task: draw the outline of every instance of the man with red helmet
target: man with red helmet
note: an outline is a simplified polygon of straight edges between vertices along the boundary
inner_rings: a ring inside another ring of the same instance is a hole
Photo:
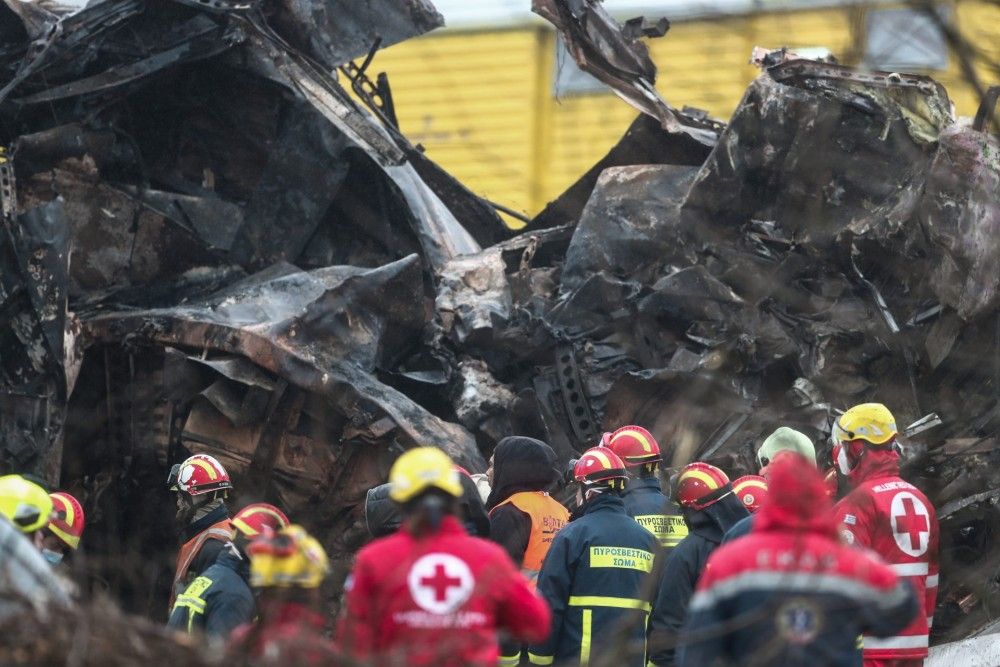
[[[917,594],[920,612],[912,623],[894,636],[882,638],[863,637],[864,667],[917,667],[928,654],[928,641],[937,597],[939,529],[935,509],[923,492],[900,477],[899,456],[895,448],[897,429],[893,415],[883,404],[869,403],[852,407],[836,420],[833,427],[834,461],[854,489],[835,505],[835,512],[845,541],[870,549],[879,554],[897,574],[909,580]]]
[[[168,477],[168,488],[177,493],[177,520],[183,527],[181,533],[182,545],[178,554],[169,606],[172,610],[177,597],[194,578],[214,563],[226,544],[234,538],[229,511],[225,504],[225,498],[232,485],[229,475],[221,464],[214,457],[203,454],[196,454],[173,466]]]
[[[253,594],[249,586],[250,570],[247,549],[250,541],[265,532],[276,532],[290,524],[284,513],[275,506],[264,503],[255,503],[244,508],[231,520],[235,530],[234,540],[226,543],[214,562],[192,581],[178,597],[170,615],[168,627],[189,633],[198,630],[210,636],[224,639],[236,628],[253,620],[256,608]]]
[[[41,550],[42,554],[51,565],[56,566],[63,562],[66,556],[78,548],[85,526],[85,516],[82,506],[75,497],[65,492],[58,492],[50,494],[53,504],[53,514],[45,529]]]
[[[659,667],[674,665],[677,636],[685,620],[689,601],[709,556],[720,544],[727,530],[749,514],[741,501],[734,495],[727,475],[717,467],[701,462],[693,462],[684,467],[678,476],[676,496],[690,533],[671,553],[665,566],[654,603],[649,628],[650,661]]]
[[[650,605],[644,597],[658,547],[656,538],[627,514],[621,497],[626,481],[625,463],[607,447],[596,447],[585,452],[572,469],[580,507],[576,512],[577,517],[555,536],[538,578],[538,589],[552,609],[552,630],[546,641],[529,647],[529,661],[534,665],[575,664],[609,660],[613,655],[616,665],[640,667],[645,666],[645,631]],[[600,641],[610,631],[621,637],[622,642]]]
[[[403,524],[395,534],[371,542],[358,552],[351,577],[346,585],[345,607],[338,629],[339,644],[347,655],[361,664],[398,664],[413,667],[495,667],[499,656],[498,631],[508,631],[515,641],[536,641],[548,634],[549,610],[498,544],[468,535],[457,516],[463,489],[453,462],[442,450],[432,447],[417,447],[402,453],[389,471],[390,497],[402,507]]]
[[[668,553],[687,535],[688,531],[679,507],[662,493],[658,472],[663,459],[659,445],[650,432],[640,426],[628,425],[604,436],[601,444],[609,448],[623,460],[629,479],[622,497],[628,514],[653,534]]]
[[[767,665],[771,667],[798,667],[804,665],[853,667],[861,662],[856,638],[863,632],[890,635],[904,627],[917,611],[912,589],[875,555],[840,543],[825,484],[816,466],[797,453],[786,453],[774,460],[769,471],[773,492],[755,516],[752,534],[718,549],[709,558],[690,605],[678,662],[683,666],[704,667],[711,665]]]

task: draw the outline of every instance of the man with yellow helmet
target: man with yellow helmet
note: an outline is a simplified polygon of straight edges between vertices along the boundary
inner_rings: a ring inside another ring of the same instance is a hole
[[[853,488],[835,507],[842,538],[846,541],[872,550],[881,556],[897,575],[908,580],[916,593],[921,609],[915,620],[897,635],[881,638],[864,636],[863,655],[865,667],[918,667],[928,654],[929,633],[937,597],[939,529],[935,509],[924,493],[900,477],[899,456],[896,447],[897,428],[895,419],[886,406],[877,402],[853,406],[835,421],[832,431],[834,461],[841,474],[845,475]]]
[[[390,469],[391,498],[402,507],[403,523],[397,532],[368,544],[358,553],[353,574],[347,585],[346,607],[338,632],[340,646],[353,658],[385,665],[395,661],[415,667],[453,666],[495,667],[498,657],[497,630],[507,630],[514,639],[527,642],[539,641],[547,635],[550,620],[547,608],[499,545],[467,534],[456,515],[462,487],[454,464],[444,452],[434,447],[418,447],[402,454]]]

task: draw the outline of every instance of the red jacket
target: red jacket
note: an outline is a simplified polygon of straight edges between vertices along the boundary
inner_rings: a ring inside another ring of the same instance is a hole
[[[541,641],[549,634],[550,614],[545,602],[534,593],[502,548],[494,543],[469,536],[454,517],[447,516],[437,533],[416,538],[404,527],[392,535],[370,543],[358,553],[352,579],[348,581],[345,612],[339,624],[338,639],[342,649],[358,658],[374,658],[380,663],[398,662],[412,667],[473,665],[495,667],[498,657],[497,630],[507,630],[515,639],[525,642]]]
[[[898,455],[894,452],[869,450],[849,477],[855,488],[835,506],[835,510],[842,536],[846,541],[871,549],[884,559],[896,574],[907,579],[912,585],[921,608],[917,618],[898,635],[882,639],[864,637],[864,656],[866,660],[917,659],[928,656],[928,637],[937,597],[939,528],[935,508],[921,491],[899,477]]]
[[[256,658],[262,658],[288,665],[319,666],[337,664],[339,656],[333,643],[323,635],[325,618],[307,607],[293,602],[268,604],[261,602],[261,619],[258,625],[244,625],[234,630],[229,640],[231,653]]]

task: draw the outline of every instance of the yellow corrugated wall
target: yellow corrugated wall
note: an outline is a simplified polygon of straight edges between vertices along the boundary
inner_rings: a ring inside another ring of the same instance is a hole
[[[388,71],[401,128],[415,143],[422,143],[430,156],[478,193],[532,216],[582,174],[618,140],[637,113],[612,93],[553,94],[555,33],[539,25],[501,30],[437,32],[378,52],[371,71]],[[757,71],[747,63],[752,46],[826,47],[846,63],[857,59],[854,31],[863,23],[864,9],[845,7],[789,12],[769,12],[739,17],[674,23],[666,38],[648,41],[651,55],[659,69],[658,90],[672,105],[704,108],[716,117],[727,119]],[[1000,8],[980,0],[957,1],[955,10],[960,31],[992,57],[1000,61]],[[977,100],[952,54],[947,72],[928,72],[946,86],[961,115],[975,114]],[[980,67],[985,84],[997,84],[997,74]]]

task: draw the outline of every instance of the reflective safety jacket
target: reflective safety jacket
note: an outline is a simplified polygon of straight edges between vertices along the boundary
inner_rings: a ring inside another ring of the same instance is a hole
[[[169,627],[190,633],[199,630],[209,635],[225,638],[237,627],[253,620],[255,613],[254,597],[248,584],[250,563],[230,546],[221,552],[215,563],[194,579],[182,594],[178,596],[168,622]]]
[[[622,498],[606,491],[583,506],[582,514],[557,534],[542,567],[537,587],[552,609],[552,630],[546,641],[529,647],[529,661],[536,665],[567,664],[587,664],[610,649],[625,653],[615,656],[615,665],[641,667],[645,665],[645,631],[650,605],[644,597],[658,545],[652,534],[640,526],[626,513]],[[619,643],[619,632],[625,633],[626,644]]]
[[[753,667],[856,667],[862,664],[857,637],[863,633],[891,635],[909,623],[917,608],[911,588],[874,554],[840,544],[822,478],[811,468],[797,478],[796,464],[784,465],[780,469],[773,474],[770,499],[754,516],[751,534],[722,545],[711,554],[690,603],[677,662],[683,667],[706,667],[719,664]]]
[[[661,546],[668,552],[679,544],[689,532],[678,505],[667,498],[662,492],[659,480],[654,477],[630,479],[622,497],[627,513],[657,538]]]
[[[498,657],[497,631],[505,630],[519,641],[536,641],[548,633],[549,615],[545,602],[536,595],[501,547],[492,542],[469,536],[454,516],[445,516],[437,533],[415,536],[404,527],[391,536],[375,540],[359,551],[347,589],[345,609],[339,624],[338,644],[349,656],[376,664],[405,664],[411,667],[495,667]]]
[[[920,612],[914,621],[897,635],[883,638],[863,637],[864,659],[869,660],[921,659],[928,655],[929,630],[932,624],[938,589],[938,565],[939,527],[934,506],[919,489],[899,477],[898,457],[895,453],[869,450],[850,477],[856,487],[834,507],[843,540],[872,550],[884,559],[896,574],[907,579],[913,587],[920,605]]]
[[[491,517],[496,513],[505,511],[500,508],[509,507],[515,508],[530,520],[529,534],[526,547],[520,566],[522,573],[531,581],[536,581],[542,564],[556,534],[569,522],[569,511],[547,493],[542,491],[517,492],[496,506],[491,512]]]
[[[185,527],[182,537],[185,541],[179,550],[169,604],[171,611],[177,596],[185,589],[192,579],[214,563],[226,543],[231,541],[234,535],[228,511],[225,505],[221,504],[207,515]]]

